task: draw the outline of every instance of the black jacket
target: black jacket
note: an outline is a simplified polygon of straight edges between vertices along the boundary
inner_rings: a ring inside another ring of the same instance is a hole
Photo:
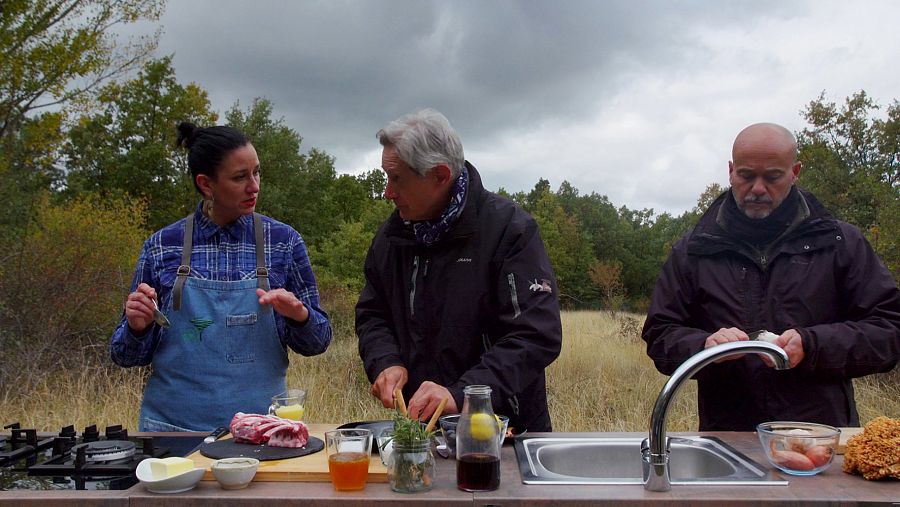
[[[463,387],[480,383],[491,386],[494,412],[510,416],[510,427],[518,431],[551,431],[551,424],[547,405],[544,369],[558,356],[561,346],[561,327],[555,277],[534,219],[513,203],[484,189],[478,172],[467,162],[469,181],[467,200],[458,220],[437,244],[427,247],[417,244],[410,230],[395,211],[375,235],[365,262],[366,283],[356,307],[356,325],[360,354],[370,381],[388,366],[401,365],[407,367],[410,377],[402,392],[408,400],[423,381],[429,380],[449,388],[459,409],[463,408]]]
[[[758,252],[730,236],[722,226],[721,204],[732,195],[727,191],[712,204],[693,231],[676,243],[657,281],[643,333],[648,353],[661,373],[670,374],[690,356],[702,350],[707,337],[721,328],[735,327],[748,332],[764,329],[778,334],[793,328],[801,334],[805,359],[792,370],[778,371],[767,367],[756,354],[709,365],[697,374],[700,430],[724,430],[747,431],[767,420],[800,420],[840,426],[859,425],[851,378],[891,370],[900,358],[900,293],[894,280],[857,228],[832,218],[812,195],[801,190],[799,222],[764,252]]]

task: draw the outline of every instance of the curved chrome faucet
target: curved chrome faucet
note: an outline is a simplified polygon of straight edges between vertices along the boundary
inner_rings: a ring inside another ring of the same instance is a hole
[[[649,438],[644,440],[641,447],[644,489],[650,491],[667,491],[671,489],[669,467],[668,444],[665,427],[670,403],[686,379],[693,377],[700,369],[717,360],[730,356],[751,353],[764,354],[769,356],[775,364],[776,369],[783,370],[789,368],[789,360],[785,351],[779,347],[768,342],[754,341],[731,342],[708,348],[688,358],[671,376],[660,392],[654,406],[651,417]]]

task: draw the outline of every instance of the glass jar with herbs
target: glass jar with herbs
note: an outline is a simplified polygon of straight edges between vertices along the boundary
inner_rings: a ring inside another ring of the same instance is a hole
[[[398,415],[394,420],[394,427],[390,440],[393,449],[388,459],[387,468],[390,486],[393,491],[404,493],[410,493],[431,490],[434,484],[435,462],[431,449],[431,437],[433,433],[425,429],[420,422]]]

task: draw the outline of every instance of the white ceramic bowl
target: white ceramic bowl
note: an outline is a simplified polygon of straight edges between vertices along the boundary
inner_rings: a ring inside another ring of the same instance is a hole
[[[151,470],[151,462],[157,458],[149,458],[140,462],[136,470],[136,475],[142,484],[144,484],[148,491],[156,493],[177,493],[187,491],[193,489],[203,476],[205,472],[205,468],[198,468],[173,476],[163,479],[158,480],[154,479]]]
[[[241,457],[228,458],[220,459],[212,463],[211,467],[212,473],[223,489],[229,490],[242,489],[248,486],[254,477],[259,465],[259,460],[253,458]]]

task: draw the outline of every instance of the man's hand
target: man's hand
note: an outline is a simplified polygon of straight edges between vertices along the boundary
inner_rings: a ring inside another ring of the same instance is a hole
[[[424,381],[409,401],[408,406],[408,414],[410,419],[427,420],[431,417],[443,399],[448,399],[443,411],[444,414],[450,414],[459,412],[454,400],[448,389],[440,385],[430,381]]]
[[[714,346],[726,343],[740,341],[745,341],[749,340],[749,336],[743,331],[737,328],[731,327],[733,328],[722,328],[708,337],[705,342],[704,348],[710,348]],[[741,358],[744,354],[731,356],[714,361],[717,363]]]
[[[305,306],[293,293],[282,288],[266,291],[259,289],[256,290],[260,305],[271,305],[276,312],[299,323],[305,323],[309,316],[309,311]]]
[[[135,291],[129,294],[125,303],[125,316],[129,327],[134,333],[141,334],[153,323],[154,307],[153,301],[157,300],[157,295],[154,288],[145,283],[140,283]]]
[[[402,389],[408,379],[408,373],[406,368],[402,366],[391,366],[382,371],[377,377],[370,390],[371,394],[380,400],[385,408],[393,408],[393,392],[398,388]]]
[[[794,368],[806,357],[803,348],[801,335],[794,329],[788,329],[777,338],[771,342],[781,348],[787,353],[789,360],[790,368]],[[773,361],[767,356],[761,355],[761,357],[768,367],[774,367]]]

